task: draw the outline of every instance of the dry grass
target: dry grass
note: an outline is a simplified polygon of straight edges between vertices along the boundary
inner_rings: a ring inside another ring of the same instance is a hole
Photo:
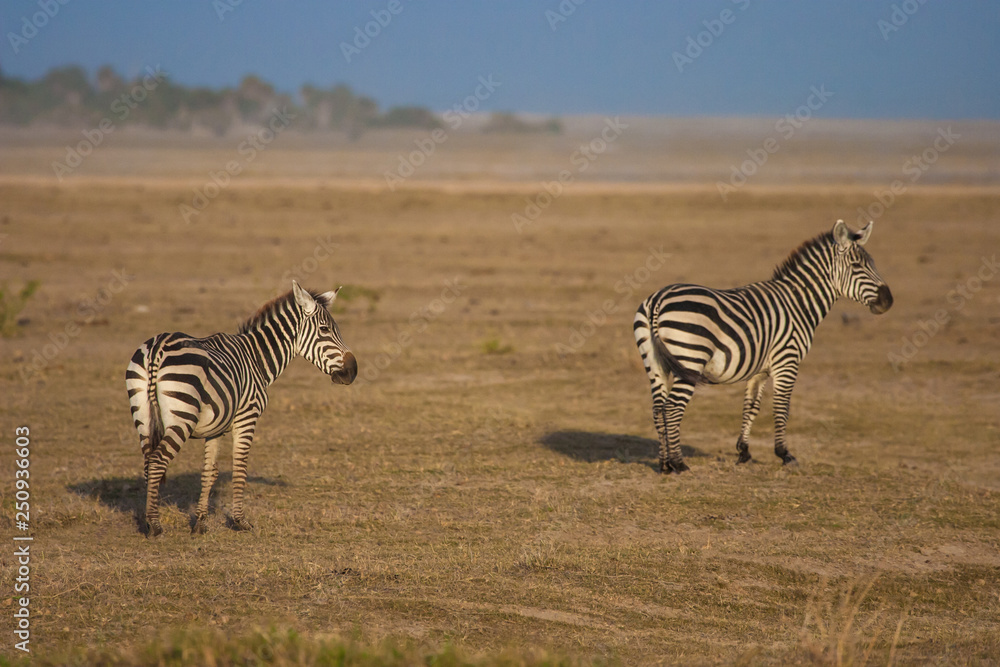
[[[630,319],[639,301],[662,284],[690,280],[724,287],[763,278],[795,245],[872,200],[870,187],[748,189],[724,205],[710,186],[656,190],[574,189],[519,235],[509,217],[526,205],[523,192],[411,186],[394,194],[322,184],[233,184],[189,227],[177,214],[191,187],[170,181],[79,180],[62,187],[9,179],[0,185],[0,282],[42,281],[16,338],[1,340],[5,433],[25,423],[32,431],[33,646],[42,659],[170,665],[164,641],[225,656],[258,645],[272,626],[280,663],[317,662],[322,647],[404,657],[360,664],[740,663],[747,664],[991,664],[1000,659],[1000,451],[999,279],[988,280],[959,310],[947,295],[1000,246],[1000,192],[989,189],[935,187],[912,190],[877,223],[870,247],[897,300],[893,310],[878,319],[857,305],[841,304],[820,329],[794,397],[789,446],[802,465],[787,471],[770,452],[770,410],[765,406],[752,439],[753,466],[734,466],[741,396],[738,386],[700,389],[683,424],[690,475],[659,476],[647,384],[632,342]],[[191,538],[187,525],[197,494],[200,445],[191,442],[167,472],[163,538],[149,541],[137,532],[142,461],[129,417],[122,374],[134,347],[154,332],[228,330],[295,277],[315,290],[350,284],[361,298],[345,299],[337,319],[362,368],[359,384],[333,387],[307,363],[297,361],[275,385],[251,455],[248,512],[258,529],[237,534],[224,526],[231,498],[227,464],[217,486],[208,535]],[[942,308],[949,320],[898,373],[886,359]],[[24,378],[22,371],[70,322],[80,329],[43,369]],[[636,290],[621,286],[660,244],[672,260]],[[94,301],[120,268],[129,282],[105,307]],[[588,317],[610,303],[606,324],[589,333]],[[3,522],[12,527],[10,485],[4,482]],[[338,244],[329,258],[309,262],[319,244]],[[571,355],[557,353],[577,332],[584,340]],[[9,554],[1,560],[6,582],[15,567]]]

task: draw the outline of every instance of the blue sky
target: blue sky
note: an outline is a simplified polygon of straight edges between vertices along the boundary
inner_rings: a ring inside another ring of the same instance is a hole
[[[826,117],[885,118],[1000,118],[1000,4],[994,0],[664,0],[656,2],[592,0],[430,0],[178,0],[174,2],[92,0],[5,0],[0,8],[0,66],[5,75],[34,79],[56,65],[79,64],[92,73],[104,63],[127,75],[159,64],[172,80],[185,85],[234,86],[246,74],[256,74],[289,93],[306,83],[324,87],[343,82],[377,100],[382,108],[413,103],[443,112],[474,92],[479,76],[501,83],[483,104],[484,109],[557,114],[584,113],[689,116],[782,115],[807,102],[811,87],[823,87],[832,94],[819,113]],[[354,46],[355,28],[376,33],[373,12],[387,23],[366,45],[345,57],[342,44]],[[24,27],[46,7],[59,10],[33,33]],[[676,53],[691,59],[678,66]]]

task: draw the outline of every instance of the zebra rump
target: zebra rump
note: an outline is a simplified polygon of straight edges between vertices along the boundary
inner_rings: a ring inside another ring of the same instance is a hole
[[[694,385],[700,384],[707,381],[702,374],[684,366],[671,354],[663,340],[659,336],[653,335],[652,341],[655,352],[666,369],[676,377],[689,384]]]

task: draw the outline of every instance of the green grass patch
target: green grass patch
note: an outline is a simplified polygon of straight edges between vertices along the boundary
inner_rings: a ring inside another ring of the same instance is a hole
[[[367,313],[374,313],[381,296],[380,291],[371,288],[350,284],[342,287],[339,291],[335,301],[330,309],[332,313],[337,314],[346,312],[348,305],[357,300],[362,299],[367,300]]]
[[[40,285],[40,280],[30,280],[18,290],[12,290],[5,282],[0,288],[0,337],[8,338],[13,336],[17,333],[18,321],[18,316],[28,301],[35,293]]]
[[[291,629],[272,628],[253,631],[233,637],[216,630],[194,629],[175,630],[147,643],[128,648],[80,648],[61,654],[35,656],[29,663],[36,666],[98,665],[105,667],[186,667],[193,665],[211,665],[215,667],[267,666],[280,667],[400,667],[418,665],[433,667],[472,667],[515,666],[536,667],[602,664],[611,664],[606,661],[585,663],[540,651],[522,652],[500,651],[493,655],[472,656],[450,644],[439,647],[418,646],[412,642],[387,640],[377,643],[367,643],[359,640],[336,638],[327,639],[307,637]],[[27,659],[9,660],[0,657],[0,665],[16,667],[29,664]]]
[[[493,355],[500,355],[509,353],[514,351],[514,347],[512,345],[503,343],[498,337],[493,337],[483,341],[480,345],[480,349],[484,354]]]

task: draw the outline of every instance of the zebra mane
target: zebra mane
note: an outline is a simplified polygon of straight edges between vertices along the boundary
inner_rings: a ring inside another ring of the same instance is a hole
[[[251,316],[238,327],[237,333],[242,334],[255,329],[270,319],[272,315],[283,310],[288,303],[295,307],[294,291],[290,290],[284,294],[278,296],[263,305]],[[331,302],[321,294],[308,289],[308,292],[319,305],[324,308],[328,308]]]
[[[833,236],[832,232],[827,232],[804,242],[797,248],[780,264],[775,269],[772,276],[772,280],[776,280],[791,275],[793,269],[807,256],[814,250],[831,246],[834,242]]]

